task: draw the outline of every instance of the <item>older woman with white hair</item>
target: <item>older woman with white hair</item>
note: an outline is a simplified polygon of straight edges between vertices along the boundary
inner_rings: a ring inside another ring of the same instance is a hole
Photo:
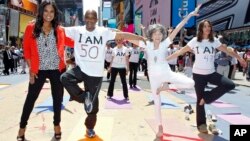
[[[168,86],[168,82],[169,82],[176,85],[175,86],[179,89],[184,89],[193,88],[194,86],[194,81],[184,75],[178,73],[172,72],[166,59],[167,55],[168,48],[179,31],[192,16],[197,16],[198,11],[200,7],[200,4],[196,9],[183,19],[171,33],[167,38],[167,35],[166,30],[164,26],[160,24],[158,24],[150,25],[147,32],[147,36],[149,40],[146,46],[143,42],[139,42],[140,47],[144,47],[145,48],[145,52],[147,56],[148,66],[148,70],[150,83],[155,105],[155,111],[158,128],[156,135],[157,138],[162,138],[163,134],[163,130],[161,112],[161,103],[160,92],[169,88]],[[137,45],[138,43],[138,42],[134,41],[130,41]]]

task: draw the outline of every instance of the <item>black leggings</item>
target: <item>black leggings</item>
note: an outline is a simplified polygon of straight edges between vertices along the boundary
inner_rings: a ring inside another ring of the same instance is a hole
[[[29,117],[33,109],[35,102],[36,101],[45,82],[45,81],[47,77],[50,81],[52,94],[53,102],[54,118],[54,122],[53,122],[55,126],[59,125],[61,120],[61,110],[63,95],[63,86],[60,81],[60,77],[61,73],[60,74],[59,70],[40,70],[37,75],[38,76],[35,80],[35,83],[33,84],[29,84],[27,97],[26,98],[23,109],[21,117],[20,128],[25,128],[27,124]]]
[[[136,86],[137,82],[137,72],[139,63],[129,62],[130,73],[129,76],[129,85],[132,86]]]
[[[196,117],[197,127],[201,125],[202,124],[206,124],[205,109],[204,105],[199,105],[200,100],[203,98],[206,104],[209,104],[213,102],[219,98],[227,92],[228,92],[236,87],[232,80],[228,79],[228,78],[223,76],[216,72],[214,72],[214,73],[206,75],[202,75],[193,73],[193,78],[195,82],[195,89],[197,98],[196,109]],[[209,91],[205,91],[205,88],[208,82],[212,84],[216,85],[218,86]]]

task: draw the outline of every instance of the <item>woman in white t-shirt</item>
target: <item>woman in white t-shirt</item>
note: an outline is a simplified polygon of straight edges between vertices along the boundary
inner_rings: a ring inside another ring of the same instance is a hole
[[[235,84],[229,79],[219,74],[215,70],[214,64],[215,54],[215,50],[217,49],[237,58],[244,67],[247,63],[237,54],[230,48],[228,48],[223,44],[221,44],[219,40],[214,37],[211,23],[207,20],[202,20],[198,26],[197,37],[195,37],[190,41],[189,41],[187,45],[180,50],[171,55],[167,57],[167,61],[168,60],[175,58],[189,51],[193,51],[195,55],[195,61],[193,67],[193,78],[195,82],[195,89],[197,97],[196,111],[197,123],[197,127],[200,133],[208,133],[206,122],[204,103],[209,104],[213,102],[219,98],[227,92],[235,88]],[[209,91],[205,91],[205,87],[209,83],[213,84],[218,86]],[[212,130],[213,134],[218,134],[218,130]]]
[[[198,11],[200,7],[200,4],[196,9],[196,10],[192,12],[181,21],[168,37],[167,36],[166,30],[164,26],[159,24],[150,25],[147,32],[149,41],[146,41],[147,45],[143,44],[143,42],[139,42],[139,46],[145,48],[145,53],[147,57],[148,69],[148,73],[153,97],[155,106],[156,121],[158,128],[156,135],[157,138],[162,138],[163,134],[162,118],[161,113],[161,99],[160,95],[159,95],[161,91],[169,89],[168,85],[168,81],[169,82],[176,85],[175,86],[179,89],[184,89],[193,88],[194,86],[194,81],[186,76],[179,73],[176,73],[171,70],[169,65],[166,59],[169,45],[170,45],[177,34],[180,30],[185,24],[191,16],[196,16]],[[130,41],[132,42],[136,44],[136,42]]]
[[[123,45],[123,40],[121,39],[117,39],[116,41],[117,45],[112,51],[112,57],[109,69],[108,70],[110,73],[111,71],[111,80],[108,89],[107,95],[108,99],[111,99],[113,97],[114,85],[116,78],[117,74],[119,73],[120,78],[122,83],[123,91],[123,93],[125,100],[129,100],[128,93],[128,89],[126,79],[126,74],[128,73],[129,67],[129,60],[128,62],[129,56],[129,52],[128,48]]]

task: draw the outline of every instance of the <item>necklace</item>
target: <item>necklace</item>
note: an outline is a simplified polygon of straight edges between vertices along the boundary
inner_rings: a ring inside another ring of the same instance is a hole
[[[154,61],[156,64],[157,60],[158,49],[154,50],[153,49],[154,55]]]

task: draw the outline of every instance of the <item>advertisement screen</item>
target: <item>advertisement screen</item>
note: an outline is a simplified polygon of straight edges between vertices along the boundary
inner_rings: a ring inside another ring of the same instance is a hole
[[[212,22],[214,31],[226,30],[228,29],[241,27],[250,25],[250,1],[242,0],[217,0],[215,1],[207,1],[204,3],[202,5],[199,12],[200,16],[197,17],[197,22],[199,22],[203,20],[203,19],[207,19]]]
[[[37,10],[37,0],[11,0],[11,5],[19,7],[32,12],[36,12]]]
[[[0,44],[3,45],[6,43],[6,29],[5,20],[6,20],[4,15],[1,15],[0,13]]]
[[[175,27],[179,24],[178,23],[182,20],[182,16],[184,18],[186,16],[195,9],[195,0],[173,0],[172,3],[172,26]],[[190,27],[194,26],[195,22],[195,18],[193,17],[190,19],[189,20],[185,26],[186,27]]]
[[[19,30],[19,37],[22,37],[25,31],[27,24],[31,21],[35,19],[34,17],[22,14],[20,14]]]
[[[152,24],[159,23],[165,26],[165,27],[169,27],[170,26],[170,22],[171,4],[171,0],[144,0],[142,4],[142,22],[145,27],[147,27]]]

